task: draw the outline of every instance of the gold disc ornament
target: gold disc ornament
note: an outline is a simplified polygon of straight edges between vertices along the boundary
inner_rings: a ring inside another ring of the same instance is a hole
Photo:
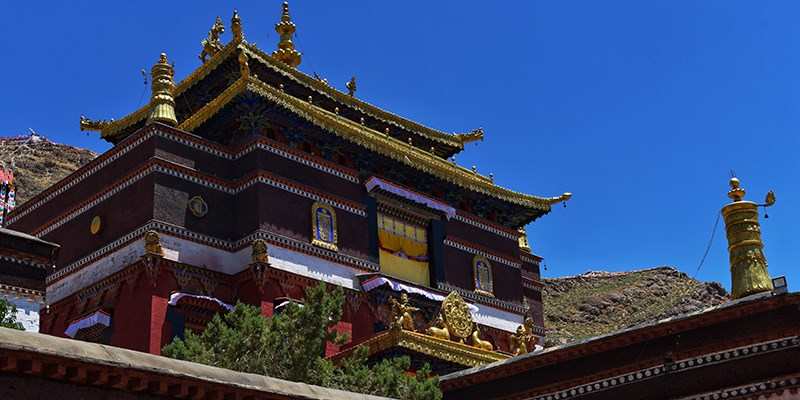
[[[457,292],[453,291],[446,297],[442,303],[442,308],[441,312],[445,324],[453,336],[463,339],[468,337],[472,332],[472,316],[466,303]]]
[[[90,226],[90,230],[91,234],[95,235],[99,233],[102,229],[102,220],[99,216],[95,216],[92,220]]]

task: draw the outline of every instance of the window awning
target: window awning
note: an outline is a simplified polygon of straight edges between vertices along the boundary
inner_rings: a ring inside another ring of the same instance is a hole
[[[98,310],[92,313],[74,320],[69,325],[64,334],[74,339],[79,330],[93,327],[99,325],[105,327],[109,326],[111,318],[110,314],[102,310]]]
[[[456,209],[444,203],[424,195],[399,186],[374,176],[372,176],[364,183],[368,193],[376,188],[407,199],[423,205],[429,208],[443,212],[448,220],[456,215]]]
[[[375,276],[375,277],[368,279],[361,283],[361,285],[367,292],[385,284],[395,291],[403,291],[410,293],[417,294],[432,300],[442,302],[445,298],[445,296],[413,286],[403,283],[381,276]],[[479,311],[479,308],[473,304],[467,303],[470,312],[475,313]]]

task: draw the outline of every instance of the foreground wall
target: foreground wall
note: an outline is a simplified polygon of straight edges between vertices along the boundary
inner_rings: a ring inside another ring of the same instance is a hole
[[[167,398],[178,399],[235,399],[240,400],[293,399],[335,399],[376,400],[384,398],[341,391],[201,365],[103,345],[59,338],[41,334],[16,331],[0,327],[0,399],[118,399],[122,400]]]

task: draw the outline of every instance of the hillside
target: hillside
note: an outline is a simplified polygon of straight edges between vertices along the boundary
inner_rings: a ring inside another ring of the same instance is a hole
[[[590,271],[584,274],[568,277],[544,279],[543,291],[545,322],[548,331],[546,341],[548,345],[555,345],[612,332],[632,326],[668,317],[704,309],[727,301],[728,293],[718,282],[700,282],[673,268],[659,267],[653,269],[614,273]]]
[[[98,154],[86,149],[82,149],[67,145],[55,143],[42,136],[36,135],[23,135],[25,136],[0,138],[0,167],[8,168],[15,174],[16,204],[20,205],[98,156]]]

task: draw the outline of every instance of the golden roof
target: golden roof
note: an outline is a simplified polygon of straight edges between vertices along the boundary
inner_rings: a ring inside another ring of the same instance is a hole
[[[511,356],[506,354],[477,348],[465,344],[410,331],[389,329],[374,336],[357,345],[368,346],[370,355],[392,348],[402,348],[439,359],[470,367],[475,367],[510,358]],[[334,362],[349,356],[355,351],[356,345],[330,357]]]
[[[324,109],[307,101],[296,98],[260,80],[254,75],[249,74],[250,67],[246,67],[248,72],[231,85],[218,96],[183,121],[178,121],[178,129],[190,132],[204,123],[238,95],[248,91],[270,100],[319,127],[338,136],[409,166],[465,188],[522,206],[546,212],[550,211],[551,205],[569,199],[570,195],[566,193],[561,196],[545,198],[520,193],[494,185],[493,179],[464,168],[446,160],[432,152],[423,150],[359,123],[340,116],[333,111]],[[252,44],[246,42],[241,31],[241,20],[235,10],[232,22],[236,34],[231,41],[173,88],[173,95],[175,99],[200,82],[226,60],[244,54],[243,60],[256,60],[276,73],[336,102],[367,115],[451,147],[463,148],[464,143],[484,138],[481,129],[468,134],[447,134],[395,115],[335,89],[320,81],[303,73],[265,53]],[[93,121],[81,117],[81,130],[94,130],[102,132],[100,137],[116,143],[133,133],[131,129],[144,124],[151,106],[149,102],[138,110],[117,121]]]

